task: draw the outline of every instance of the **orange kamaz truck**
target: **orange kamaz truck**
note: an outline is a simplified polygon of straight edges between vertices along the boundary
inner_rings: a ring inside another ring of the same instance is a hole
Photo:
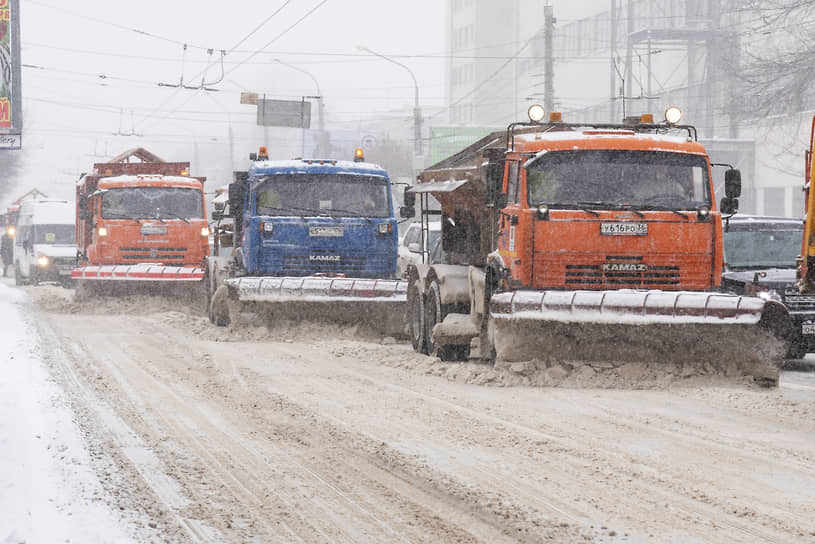
[[[725,174],[725,194],[717,206],[710,161],[692,126],[679,124],[679,110],[669,109],[662,123],[647,115],[619,124],[563,122],[556,112],[546,122],[541,107],[532,107],[529,122],[514,123],[421,172],[417,184],[405,192],[408,213],[420,196],[423,222],[427,226],[428,214],[441,213],[441,245],[409,269],[407,322],[414,349],[446,359],[465,359],[476,345],[483,360],[503,362],[536,361],[541,367],[576,368],[586,362],[598,362],[593,368],[620,366],[633,362],[670,363],[678,367],[751,375],[765,383],[775,384],[789,334],[789,317],[783,304],[754,297],[736,296],[719,291],[723,266],[722,215],[736,212],[741,189],[740,171],[728,167]],[[427,209],[428,194],[441,203],[440,213]]]
[[[205,178],[189,177],[189,162],[166,162],[142,147],[125,152],[106,163],[95,163],[92,173],[82,176],[76,187],[76,225],[77,267],[71,274],[80,293],[99,292],[114,294],[146,291],[157,287],[163,292],[171,291],[173,286],[203,284],[206,262],[210,253],[208,223],[206,218],[203,185]]]

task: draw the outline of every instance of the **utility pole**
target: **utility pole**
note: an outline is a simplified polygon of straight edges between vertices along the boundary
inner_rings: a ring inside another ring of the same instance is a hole
[[[614,122],[617,118],[616,106],[617,90],[617,66],[615,57],[617,37],[617,0],[611,0],[610,13],[610,42],[609,46],[610,56],[610,63],[609,114],[609,121]]]
[[[544,42],[545,52],[544,75],[544,109],[548,115],[554,110],[554,63],[553,40],[554,27],[555,19],[553,15],[553,6],[547,3],[544,7]]]

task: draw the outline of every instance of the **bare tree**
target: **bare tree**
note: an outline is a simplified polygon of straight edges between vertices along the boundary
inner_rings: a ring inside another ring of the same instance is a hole
[[[738,0],[732,4],[732,14],[737,21],[737,37],[740,45],[739,62],[727,65],[736,84],[732,90],[735,98],[731,106],[742,117],[765,117],[773,115],[793,113],[815,108],[815,18],[815,0]]]

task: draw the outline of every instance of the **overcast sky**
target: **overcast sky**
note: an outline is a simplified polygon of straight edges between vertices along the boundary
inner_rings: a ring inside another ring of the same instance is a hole
[[[445,1],[439,0],[234,0],[226,3],[213,0],[142,0],[138,2],[111,2],[107,0],[21,0],[21,29],[23,64],[24,151],[28,162],[33,148],[53,159],[49,169],[40,168],[32,185],[56,186],[57,197],[72,194],[74,176],[100,158],[93,155],[112,155],[139,144],[174,160],[190,160],[189,141],[197,141],[196,155],[211,153],[201,146],[224,142],[230,123],[238,135],[241,127],[255,126],[255,108],[239,104],[240,91],[266,93],[268,97],[299,100],[303,95],[316,95],[318,86],[326,104],[328,121],[349,128],[370,115],[403,116],[408,127],[415,90],[409,71],[359,50],[360,45],[389,56],[408,66],[417,78],[422,106],[443,105]],[[160,87],[157,83],[178,84],[183,76],[186,85],[199,86],[203,78],[216,93]],[[221,81],[221,49],[227,52],[223,58],[225,75]],[[252,150],[239,148],[241,158]],[[135,133],[141,137],[113,135]]]

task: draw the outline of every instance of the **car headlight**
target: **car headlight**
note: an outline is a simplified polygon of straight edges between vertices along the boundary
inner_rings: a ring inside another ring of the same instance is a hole
[[[756,296],[767,301],[773,300],[772,301],[782,302],[782,298],[780,294],[774,289],[759,291]]]
[[[37,264],[42,267],[45,267],[49,265],[49,258],[45,256],[39,256],[37,259]]]

